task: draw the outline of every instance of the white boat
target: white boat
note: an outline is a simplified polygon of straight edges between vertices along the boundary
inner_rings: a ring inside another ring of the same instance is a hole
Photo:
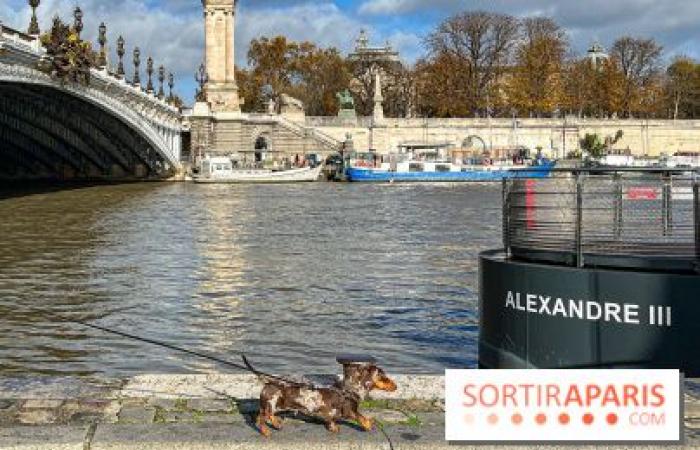
[[[286,170],[256,169],[244,169],[234,168],[232,161],[228,158],[216,157],[203,159],[200,169],[200,174],[193,179],[195,183],[209,184],[220,183],[277,183],[310,182],[317,181],[320,175],[322,168],[320,165],[314,168],[298,168]]]

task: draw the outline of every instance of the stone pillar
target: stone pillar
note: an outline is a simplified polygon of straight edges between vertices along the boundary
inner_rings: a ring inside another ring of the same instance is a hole
[[[237,0],[202,0],[205,20],[206,56],[206,70],[209,78],[205,88],[207,101],[211,106],[212,112],[240,112],[241,101],[238,96],[238,90],[235,80],[235,57],[234,44],[235,22],[235,9]]]
[[[235,86],[236,85],[235,74],[235,15],[236,13],[235,8],[226,15],[227,21],[226,31],[227,35],[226,42],[227,42],[226,67],[226,82]]]
[[[373,118],[374,126],[381,125],[384,121],[383,100],[381,82],[381,75],[378,69],[375,73],[375,88],[374,99]]]

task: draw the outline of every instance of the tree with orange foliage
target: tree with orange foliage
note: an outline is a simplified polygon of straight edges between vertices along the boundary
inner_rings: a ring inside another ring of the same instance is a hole
[[[565,32],[555,21],[549,18],[536,17],[523,19],[522,24],[524,37],[516,51],[516,64],[508,88],[510,102],[519,112],[538,117],[551,114],[562,106],[564,102],[563,82],[564,58],[568,46],[568,42]]]

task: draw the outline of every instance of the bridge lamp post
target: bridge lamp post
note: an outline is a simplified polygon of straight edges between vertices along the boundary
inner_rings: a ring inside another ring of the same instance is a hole
[[[123,63],[123,59],[125,52],[124,45],[125,47],[125,42],[122,36],[119,36],[117,43],[118,66],[117,71],[117,75],[116,73],[118,79],[123,79],[125,75],[124,67]]]
[[[28,30],[28,34],[36,36],[40,34],[40,30],[36,13],[36,8],[40,5],[40,0],[29,0],[28,2],[30,7],[32,8],[32,15],[30,23]]]
[[[168,100],[170,103],[174,102],[173,90],[174,88],[174,75],[171,73],[169,73],[168,77],[169,95]]]
[[[74,11],[74,29],[78,36],[79,38],[83,28],[83,23],[82,21],[83,17],[83,13],[80,7],[78,6],[77,5]]]
[[[106,51],[105,47],[107,43],[107,38],[106,34],[107,32],[107,28],[104,22],[102,22],[99,27],[99,34],[98,41],[100,45],[99,61],[98,62],[99,67],[104,69],[107,66]]]
[[[134,74],[133,79],[133,83],[132,83],[134,87],[140,87],[140,76],[139,72],[140,60],[140,51],[138,47],[135,47],[133,54]]]
[[[154,63],[153,58],[149,56],[147,59],[147,65],[146,69],[147,75],[147,85],[146,92],[151,95],[154,91],[152,80],[152,77],[154,69]]]
[[[159,88],[158,93],[157,95],[160,100],[163,100],[165,95],[164,92],[165,70],[164,66],[162,65],[161,65],[158,70],[158,74]]]

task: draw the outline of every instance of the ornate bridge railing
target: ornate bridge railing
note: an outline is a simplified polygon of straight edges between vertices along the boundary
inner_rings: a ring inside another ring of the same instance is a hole
[[[181,141],[180,136],[182,130],[181,115],[178,109],[157,96],[152,92],[144,92],[140,86],[134,86],[122,78],[115,77],[108,69],[91,68],[90,85],[67,82],[56,79],[38,69],[41,63],[47,56],[38,38],[18,31],[0,24],[0,83],[19,85],[36,85],[52,88],[71,95],[97,106],[125,123],[143,137],[172,169],[180,166]]]
[[[552,178],[534,180],[516,179],[503,181],[503,239],[506,250],[513,258],[583,267],[631,268],[689,272],[700,271],[700,170],[634,169],[604,170],[586,170],[556,171]]]

